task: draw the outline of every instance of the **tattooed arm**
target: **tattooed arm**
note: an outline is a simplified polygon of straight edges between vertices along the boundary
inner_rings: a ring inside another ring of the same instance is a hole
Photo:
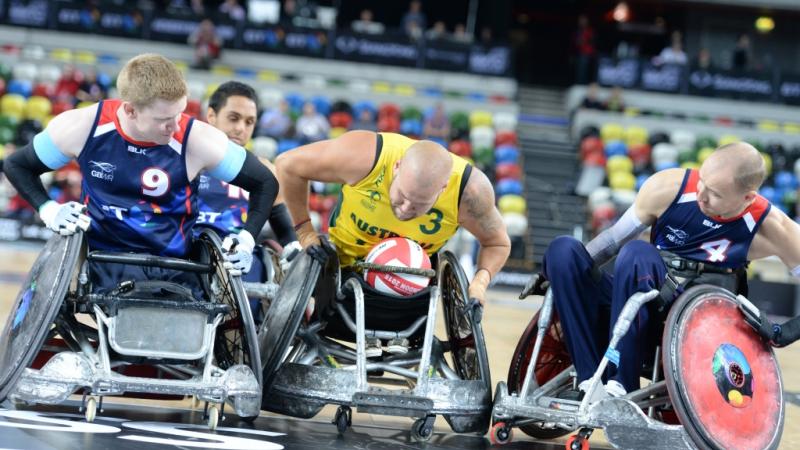
[[[469,288],[470,297],[477,298],[483,303],[485,299],[485,291],[494,275],[503,267],[510,253],[510,242],[503,219],[495,206],[495,200],[493,188],[487,177],[479,170],[474,167],[464,189],[459,207],[459,224],[476,237],[481,246],[477,264],[477,270]]]

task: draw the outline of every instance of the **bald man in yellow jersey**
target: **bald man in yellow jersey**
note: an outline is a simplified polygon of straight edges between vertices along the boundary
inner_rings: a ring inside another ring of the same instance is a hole
[[[494,203],[494,193],[492,185],[483,173],[435,142],[414,140],[398,134],[351,131],[337,138],[309,144],[282,154],[275,160],[282,192],[295,224],[299,241],[311,254],[320,254],[321,241],[310,223],[308,208],[308,184],[310,180],[343,184],[341,202],[332,214],[329,233],[343,268],[351,267],[356,260],[364,259],[373,246],[385,238],[400,236],[415,240],[431,255],[438,251],[461,225],[476,237],[481,246],[477,264],[478,269],[469,287],[469,295],[483,303],[486,289],[494,275],[502,268],[510,252],[510,241],[502,218]]]

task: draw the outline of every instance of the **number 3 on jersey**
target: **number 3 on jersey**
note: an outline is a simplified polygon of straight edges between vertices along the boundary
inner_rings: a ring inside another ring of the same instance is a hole
[[[725,239],[719,239],[721,240],[710,241],[704,243],[699,247],[708,253],[707,261],[712,262],[723,262],[728,258],[726,253],[732,241]]]
[[[143,172],[141,176],[142,192],[145,195],[153,197],[159,197],[165,194],[169,190],[170,184],[169,175],[162,169],[155,167],[150,167]]]

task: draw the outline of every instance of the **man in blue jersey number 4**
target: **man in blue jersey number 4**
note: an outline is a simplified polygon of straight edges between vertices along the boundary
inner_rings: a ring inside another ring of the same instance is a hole
[[[747,143],[739,142],[720,147],[707,159],[699,170],[670,169],[657,172],[645,182],[632,205],[614,225],[600,234],[586,245],[570,237],[557,237],[547,248],[543,264],[543,275],[537,282],[549,281],[569,352],[574,360],[579,386],[574,396],[581,399],[587,389],[589,380],[598,366],[608,341],[608,328],[597,326],[604,314],[610,314],[610,327],[615,323],[626,301],[633,293],[662,288],[668,275],[668,268],[684,268],[698,277],[693,281],[712,282],[736,293],[745,279],[744,271],[748,261],[774,255],[790,268],[793,276],[800,276],[800,226],[757,193],[766,175],[765,164],[759,152]],[[648,304],[640,310],[630,329],[617,347],[620,357],[618,365],[607,370],[606,391],[611,396],[621,396],[639,388],[639,377],[648,336],[658,320],[656,304]],[[771,345],[784,346],[800,338],[800,316],[782,325],[772,324],[763,313],[754,307],[744,317]],[[613,276],[597,269],[616,255]],[[633,240],[651,226],[650,242]],[[523,294],[541,289],[531,283]]]
[[[196,221],[199,173],[205,171],[216,178],[249,191],[247,219],[240,232],[224,237],[225,267],[234,274],[246,273],[250,269],[255,237],[269,217],[278,191],[278,180],[258,159],[213,126],[194,119],[183,113],[187,103],[187,86],[181,73],[171,61],[157,54],[143,54],[129,60],[119,74],[117,84],[120,98],[105,100],[95,105],[62,113],[52,119],[45,130],[5,161],[5,173],[18,191],[36,209],[47,227],[65,236],[85,229],[90,250],[142,253],[187,258],[192,238],[192,229]],[[190,274],[158,268],[91,262],[92,284],[99,290],[114,289],[121,281],[157,279],[196,286],[197,281]],[[39,179],[39,174],[59,168],[76,158],[83,176],[81,201],[62,204],[50,200]]]

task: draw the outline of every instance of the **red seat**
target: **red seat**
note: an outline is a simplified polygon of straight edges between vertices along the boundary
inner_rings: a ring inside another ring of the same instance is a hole
[[[335,112],[330,115],[329,119],[331,127],[336,128],[349,128],[352,123],[353,118],[349,113],[342,111],[338,111],[340,112]]]
[[[518,164],[514,163],[501,163],[496,165],[495,170],[495,177],[497,182],[505,179],[509,179],[520,180],[522,172],[521,168]]]
[[[378,114],[379,119],[386,117],[395,117],[399,119],[400,115],[400,108],[398,105],[391,103],[385,103],[380,106]]]
[[[379,131],[386,132],[399,132],[400,128],[400,121],[399,117],[395,116],[387,116],[379,118],[377,125]]]
[[[588,136],[581,141],[580,148],[580,156],[583,161],[586,161],[587,157],[590,155],[598,153],[603,154],[604,152],[604,148],[602,140],[598,137],[592,136]]]
[[[468,141],[460,139],[456,139],[451,142],[449,148],[450,152],[462,157],[467,158],[472,158],[472,149],[471,145]]]
[[[503,131],[497,133],[495,139],[495,146],[498,147],[503,145],[507,145],[518,146],[518,139],[517,134],[513,131]]]

